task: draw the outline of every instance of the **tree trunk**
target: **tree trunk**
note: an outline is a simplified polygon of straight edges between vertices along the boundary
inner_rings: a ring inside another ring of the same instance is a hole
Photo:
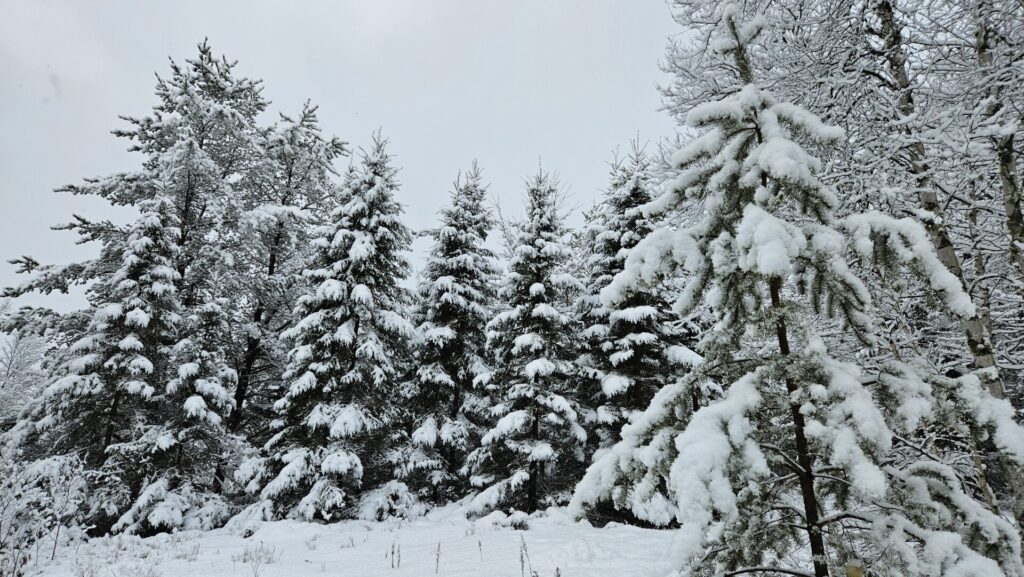
[[[970,236],[972,261],[974,270],[976,302],[979,319],[986,334],[991,338],[994,329],[994,325],[991,313],[991,292],[988,285],[987,276],[987,260],[982,249],[981,231],[979,227],[979,214],[978,205],[980,201],[976,182],[971,182],[969,199],[971,204],[968,214],[968,232]]]
[[[539,493],[539,486],[540,467],[538,462],[532,461],[529,465],[529,477],[527,491],[527,513],[532,513],[538,509]],[[539,421],[535,416],[531,428],[531,438],[535,441],[539,439]]]
[[[1006,226],[1009,237],[1009,255],[1012,265],[1016,267],[1020,282],[1024,284],[1024,216],[1021,205],[1021,192],[1017,172],[1013,133],[997,138],[995,152],[998,166]],[[983,492],[993,510],[999,510],[985,468],[983,456],[987,457],[996,472],[996,489],[1011,500],[1012,512],[1020,527],[1024,522],[1024,482],[1024,473],[1018,465],[998,453],[990,439],[980,443],[975,432],[972,438],[974,463],[979,472],[979,481]],[[976,7],[976,54],[983,82],[987,82],[994,63],[993,55],[990,49],[992,8],[991,0],[978,0]],[[997,98],[988,111],[992,114],[997,113],[1002,106],[1000,91],[1000,86],[996,83],[994,90],[988,91]]]
[[[248,336],[246,351],[244,355],[241,369],[239,373],[234,398],[235,403],[228,422],[228,427],[231,432],[237,432],[241,429],[243,410],[250,386],[254,366],[261,349],[261,340],[258,334],[257,336]],[[263,312],[261,307],[257,307],[252,321],[258,326],[261,322]]]
[[[94,457],[96,465],[100,465],[106,460],[106,449],[112,444],[113,438],[113,434],[121,397],[122,394],[120,390],[116,390],[113,396],[103,437],[103,445],[99,454]]]
[[[790,407],[799,469],[796,473],[798,477],[803,501],[806,528],[813,559],[815,577],[829,577],[824,541],[821,532],[817,498],[814,486],[813,457],[810,450],[805,431],[805,420],[798,403],[790,403]],[[786,323],[781,317],[776,324],[777,338],[781,355],[786,356],[790,354]],[[769,283],[772,306],[778,310],[782,310],[781,293],[782,278],[773,277]],[[791,397],[799,389],[792,380],[786,379],[787,391]]]
[[[262,350],[262,334],[247,337],[246,350],[238,377],[234,398],[235,404],[228,422],[230,432],[237,432],[241,429],[243,410],[252,380],[252,375],[255,364]],[[270,246],[267,270],[267,278],[275,277],[278,260],[277,252],[284,233],[283,225],[279,222]],[[265,314],[265,304],[259,301],[253,315],[253,323],[259,331],[264,320],[273,314]]]
[[[1022,284],[1024,284],[1024,212],[1022,195],[1017,170],[1016,155],[1014,149],[1014,136],[1010,134],[1000,139],[997,150],[998,154],[1000,178],[1007,228],[1009,235],[1009,256],[1016,267]]]
[[[922,210],[931,215],[924,224],[941,263],[959,280],[962,287],[967,290],[967,285],[961,264],[943,218],[943,212],[929,168],[925,146],[919,139],[907,146],[908,163],[907,170],[915,180],[919,205]],[[880,35],[885,44],[885,58],[892,78],[898,90],[898,107],[900,115],[905,118],[910,118],[916,113],[913,91],[906,68],[907,59],[904,49],[901,29],[897,22],[891,2],[883,1],[875,5],[875,11],[880,21]],[[985,382],[989,392],[1001,400],[1005,395],[1002,379],[999,375],[991,345],[978,316],[960,318],[975,368],[992,369],[995,373]],[[905,124],[903,130],[905,136],[912,137],[912,129]]]
[[[1021,281],[1024,282],[1024,213],[1021,206],[1022,198],[1018,176],[1013,134],[1008,134],[995,140],[995,152],[999,167],[999,175],[1005,213],[1006,228],[1009,234],[1009,253],[1011,261],[1017,269]],[[990,40],[994,35],[990,27],[993,9],[990,0],[979,0],[976,6],[975,16],[976,22],[976,39],[975,48],[979,67],[983,74],[980,80],[992,87],[989,74],[994,64],[994,59],[991,49]],[[996,101],[989,107],[989,113],[994,114],[1002,109],[1000,84],[995,83],[993,89],[986,91],[991,95],[996,96]]]

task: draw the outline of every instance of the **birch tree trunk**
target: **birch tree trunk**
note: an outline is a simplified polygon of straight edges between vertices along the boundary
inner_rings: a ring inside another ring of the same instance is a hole
[[[1000,185],[1005,214],[1005,223],[1009,238],[1009,256],[1020,277],[1020,281],[1024,284],[1024,210],[1022,210],[1022,197],[1014,147],[1015,135],[1012,133],[995,137],[995,154],[998,165]],[[982,74],[982,82],[990,83],[990,93],[996,97],[988,111],[990,115],[996,114],[1003,106],[1001,99],[1003,86],[992,75],[995,65],[991,42],[995,34],[991,27],[993,12],[991,0],[978,0],[975,12],[976,27],[975,38],[975,49],[980,70]]]
[[[938,197],[937,188],[932,178],[925,146],[920,140],[911,139],[906,151],[908,159],[907,169],[915,180],[919,207],[929,215],[924,224],[941,262],[960,282],[964,289],[968,289],[960,258],[956,251],[944,219],[944,211]],[[896,19],[892,3],[886,0],[875,4],[874,9],[880,24],[879,34],[885,46],[884,56],[892,81],[898,90],[898,110],[902,118],[912,118],[916,113],[913,91],[907,69],[907,57],[904,47],[901,28]],[[960,321],[966,337],[975,368],[991,370],[985,383],[990,393],[998,399],[1006,398],[1003,382],[999,374],[991,344],[979,316],[976,314],[970,317],[961,317]],[[905,122],[902,129],[905,136],[912,137],[912,130]]]

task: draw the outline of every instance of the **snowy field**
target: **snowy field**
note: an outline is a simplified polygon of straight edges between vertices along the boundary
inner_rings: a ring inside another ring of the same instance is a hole
[[[529,530],[516,530],[485,519],[470,522],[450,508],[433,512],[419,520],[380,522],[350,521],[327,525],[288,521],[262,524],[248,539],[225,530],[163,534],[148,538],[125,536],[107,537],[59,550],[55,559],[29,573],[49,577],[299,577],[304,576],[415,577],[437,575],[456,577],[518,577],[534,575],[541,577],[635,577],[662,576],[670,571],[667,553],[674,533],[620,525],[596,528],[584,523],[573,523],[558,510],[543,518],[531,519]]]

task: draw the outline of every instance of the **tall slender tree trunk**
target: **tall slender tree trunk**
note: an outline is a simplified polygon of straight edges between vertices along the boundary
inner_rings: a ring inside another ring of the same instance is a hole
[[[970,186],[970,195],[969,199],[971,203],[968,216],[969,231],[972,250],[975,279],[979,279],[975,287],[977,296],[978,314],[988,334],[993,335],[993,322],[991,314],[991,295],[985,278],[987,274],[986,260],[980,247],[982,240],[978,220],[979,214],[978,205],[979,201],[977,184],[973,181]],[[977,432],[965,427],[965,434],[971,438],[972,461],[978,473],[978,483],[986,502],[993,511],[998,511],[997,502],[988,479],[988,473],[984,464],[983,456],[986,452],[990,454],[995,452],[994,446],[984,447]]]
[[[960,282],[964,290],[968,289],[960,258],[956,251],[944,219],[943,212],[927,160],[927,152],[923,142],[913,139],[905,151],[908,157],[907,170],[914,179],[920,208],[929,215],[924,224],[940,261]],[[900,115],[905,118],[911,118],[916,112],[913,90],[907,70],[907,58],[903,43],[901,28],[896,19],[892,2],[886,0],[876,3],[874,8],[880,22],[880,34],[885,46],[885,59],[892,79],[898,91],[898,107]],[[1000,399],[1005,397],[1004,387],[996,365],[994,352],[978,314],[960,319],[975,368],[990,369],[994,372],[986,381],[986,386],[992,395]],[[903,135],[913,138],[912,129],[904,124]]]
[[[529,477],[527,491],[527,512],[532,513],[538,509],[539,494],[540,470],[539,462],[531,461],[529,468]],[[539,439],[539,421],[535,414],[531,428],[531,438],[535,441]]]
[[[968,233],[970,238],[972,262],[974,270],[976,302],[979,320],[990,339],[994,329],[994,325],[991,313],[991,294],[987,279],[988,263],[982,247],[981,230],[979,224],[979,204],[981,200],[978,194],[978,187],[976,182],[971,182],[969,186],[970,192],[969,198],[970,204],[968,215]]]
[[[811,452],[807,438],[805,419],[798,404],[790,403],[790,409],[799,470],[795,471],[798,478],[803,505],[805,526],[811,551],[815,577],[829,577],[827,555],[821,530],[818,501],[814,484],[814,457]],[[750,84],[754,82],[753,71],[747,54],[742,47],[742,43],[737,42],[737,48],[734,52],[734,58],[740,78],[744,83]],[[775,326],[780,353],[785,356],[791,354],[785,320],[780,316]],[[783,307],[781,296],[782,278],[773,276],[768,283],[772,307],[781,312]],[[792,396],[798,389],[797,384],[788,378],[785,383],[788,393]],[[733,38],[740,39],[740,34],[732,20],[728,24]],[[759,142],[764,138],[757,128],[757,138]],[[762,174],[762,183],[766,177]]]
[[[1014,134],[997,137],[995,144],[995,156],[997,161],[1005,216],[1006,229],[1009,234],[1009,257],[1019,276],[1020,283],[1024,286],[1024,216],[1014,148]],[[1024,471],[1014,462],[998,455],[990,439],[981,444],[974,435],[974,460],[976,468],[983,470],[983,456],[987,456],[994,466],[1001,481],[996,488],[1010,499],[1013,514],[1019,526],[1024,526]],[[990,43],[993,33],[991,28],[992,16],[992,0],[978,0],[975,11],[976,35],[975,49],[983,82],[990,82],[994,60]],[[994,511],[997,507],[992,487],[988,480],[988,474],[982,472],[979,476],[983,491]],[[1002,106],[1000,98],[1001,87],[996,83],[989,91],[989,96],[995,96],[995,102],[991,103],[989,109],[990,114],[996,114]],[[972,211],[971,224],[975,225],[975,216]],[[981,252],[976,250],[976,260]],[[985,271],[979,271],[979,276]]]
[[[790,409],[799,468],[796,472],[801,491],[806,529],[813,559],[815,577],[829,577],[829,572],[825,547],[820,524],[818,501],[814,485],[814,459],[807,440],[805,419],[798,403],[790,403]],[[781,317],[776,323],[776,330],[780,353],[784,356],[790,355],[786,322]],[[782,311],[781,289],[782,281],[780,277],[773,277],[769,283],[770,295],[773,308]],[[798,386],[790,379],[786,379],[787,393],[791,396],[798,391]]]
[[[245,403],[248,397],[255,365],[263,348],[262,336],[260,332],[265,319],[271,317],[266,312],[264,303],[259,301],[253,314],[252,322],[257,327],[257,334],[247,336],[246,349],[243,358],[234,395],[235,404],[228,421],[228,427],[231,432],[238,432],[242,426]],[[278,223],[276,232],[271,244],[267,268],[267,279],[275,276],[278,263],[278,249],[284,233],[282,224]]]
[[[1021,284],[1024,284],[1024,206],[1024,202],[1017,170],[1016,153],[1014,149],[1014,135],[1010,134],[1005,136],[1000,139],[997,150],[1001,185],[1007,230],[1009,234],[1009,255],[1017,270]]]
[[[231,432],[237,432],[241,429],[243,412],[251,383],[253,370],[261,350],[261,335],[250,336],[247,339],[246,350],[243,357],[242,365],[239,371],[238,379],[234,394],[234,406],[228,420],[228,427]],[[263,316],[263,308],[260,304],[256,309],[253,316],[253,323],[259,327]]]
[[[1014,145],[1015,138],[1013,133],[995,138],[995,154],[999,168],[1000,184],[1005,213],[1005,222],[1009,238],[1009,255],[1020,276],[1020,281],[1024,284],[1024,213]],[[996,114],[1002,107],[1002,103],[999,99],[1002,87],[997,83],[991,84],[993,80],[990,75],[994,62],[990,41],[994,35],[991,26],[993,11],[991,0],[978,0],[975,11],[976,27],[975,49],[980,70],[984,74],[980,80],[992,88],[986,92],[997,99],[989,107],[989,114]]]
[[[121,398],[122,394],[121,390],[116,390],[112,399],[103,436],[103,444],[98,453],[93,458],[96,465],[101,465],[106,459],[106,449],[113,443],[113,435]]]

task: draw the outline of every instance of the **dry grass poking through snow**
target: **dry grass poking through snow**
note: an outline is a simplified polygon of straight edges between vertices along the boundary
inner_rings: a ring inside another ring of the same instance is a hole
[[[122,536],[99,539],[60,551],[56,561],[35,569],[44,577],[314,577],[318,576],[359,577],[423,577],[441,575],[448,577],[659,577],[669,572],[668,555],[673,533],[625,526],[595,528],[583,523],[572,523],[560,510],[552,510],[544,517],[531,519],[525,532],[503,525],[499,515],[469,522],[453,508],[436,510],[423,519],[377,523],[350,521],[329,525],[285,521],[263,524],[248,539],[222,530],[205,533],[189,532],[145,538]]]

